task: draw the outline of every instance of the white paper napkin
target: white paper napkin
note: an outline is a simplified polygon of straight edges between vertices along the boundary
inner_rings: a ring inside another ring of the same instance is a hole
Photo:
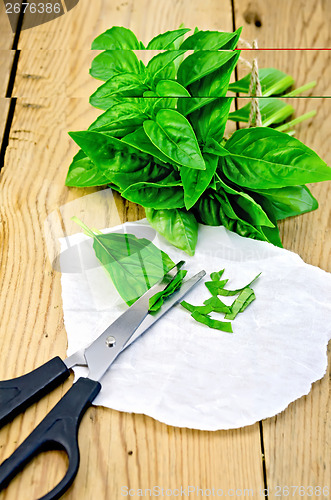
[[[270,244],[241,237],[221,227],[201,226],[195,256],[189,257],[156,234],[146,220],[128,223],[108,231],[119,230],[150,238],[175,261],[185,259],[189,277],[204,268],[208,274],[225,268],[224,278],[229,278],[228,288],[238,288],[246,284],[258,273],[263,273],[253,286],[257,299],[233,321],[233,334],[217,331],[195,322],[186,310],[177,305],[120,355],[102,380],[102,390],[94,403],[123,411],[147,414],[169,425],[208,430],[229,429],[248,425],[281,412],[291,402],[309,392],[313,382],[323,377],[327,366],[327,346],[331,330],[331,275],[318,268],[305,264],[298,255]],[[69,246],[77,250],[84,269],[80,272],[62,272],[62,293],[65,325],[68,337],[68,355],[88,344],[127,308],[119,296],[110,279],[95,257],[91,240],[81,233],[69,237]],[[210,294],[202,281],[184,299],[199,306]],[[78,368],[75,375],[87,376],[86,368]],[[68,250],[68,238],[61,242],[62,251]],[[68,260],[60,265],[68,271]],[[234,296],[221,299],[233,301]],[[68,259],[68,251],[63,253]]]

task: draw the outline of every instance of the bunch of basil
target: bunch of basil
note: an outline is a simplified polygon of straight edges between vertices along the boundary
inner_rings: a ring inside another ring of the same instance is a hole
[[[232,97],[227,97],[227,90],[249,93],[249,75],[238,82],[229,84],[231,74],[238,60],[240,51],[235,50],[241,30],[231,33],[195,30],[193,34],[187,36],[188,29],[182,28],[158,35],[145,47],[130,30],[122,27],[113,27],[95,39],[91,48],[103,51],[94,58],[90,71],[92,76],[105,82],[90,96],[90,104],[104,111],[86,131],[69,133],[80,147],[69,168],[65,185],[79,187],[109,185],[126,199],[144,206],[149,223],[175,246],[193,256],[198,236],[198,224],[221,225],[243,236],[268,241],[281,247],[277,221],[286,217],[301,214],[317,208],[317,202],[304,184],[331,179],[331,169],[311,150],[295,138],[267,126],[237,130],[228,140],[223,137],[227,119],[248,121],[249,105],[229,115]],[[280,95],[293,84],[293,78],[279,71],[271,68],[260,72],[263,96]],[[275,125],[293,113],[293,108],[276,98],[269,97],[262,110],[263,125]],[[145,65],[133,51],[160,50]]]

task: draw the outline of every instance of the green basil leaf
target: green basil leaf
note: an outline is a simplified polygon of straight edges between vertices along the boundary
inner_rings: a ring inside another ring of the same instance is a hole
[[[261,85],[262,96],[268,96],[280,94],[289,88],[294,82],[294,78],[281,71],[273,68],[263,68],[259,70],[259,78]],[[250,82],[251,78],[251,72],[248,75],[236,82],[231,83],[228,88],[234,92],[241,92],[247,94],[249,93]]]
[[[192,96],[204,98],[209,97],[222,97],[226,95],[231,75],[236,65],[240,55],[239,51],[229,51],[225,52],[226,57],[221,67],[195,81],[188,86],[188,90]]]
[[[233,98],[222,97],[224,98],[217,98],[210,103],[193,112],[189,115],[189,119],[196,133],[198,140],[206,143],[211,136],[216,141],[221,141],[223,138],[229,112],[230,106],[232,102]]]
[[[212,281],[220,281],[220,279],[222,276],[225,270],[226,269],[223,269],[218,272],[214,272],[210,274],[210,277]]]
[[[178,57],[185,53],[185,51],[177,50],[168,50],[168,51],[160,53],[153,57],[148,63],[146,69],[147,75],[149,75],[150,80],[155,86],[159,80],[164,80],[171,79],[175,77],[176,69],[173,63]]]
[[[206,168],[196,137],[194,132],[188,120],[175,110],[162,109],[157,112],[155,120],[146,120],[143,125],[147,135],[155,146],[163,153],[176,163],[195,169],[204,169]]]
[[[331,169],[321,160],[317,154],[298,140],[285,134],[266,127],[257,127],[253,128],[237,130],[225,144],[225,149],[231,154],[221,158],[223,173],[232,181],[251,190],[279,188],[294,185],[331,180]]]
[[[213,310],[212,306],[208,305],[200,306],[195,306],[185,301],[182,301],[180,304],[186,309],[190,312],[194,312],[195,311],[202,314],[208,314],[212,312]]]
[[[221,68],[195,82],[188,86],[188,90],[193,97],[189,99],[179,99],[177,107],[178,111],[185,116],[215,101],[217,97],[222,97],[226,95],[230,77],[239,57],[239,52],[233,55]]]
[[[92,131],[80,131],[78,132],[70,132],[69,134],[74,141],[78,144],[85,153],[100,170],[109,170],[121,168],[126,161],[134,162],[138,167],[143,161],[146,165],[151,158],[147,155],[143,153],[136,155],[137,151],[121,141],[105,133]]]
[[[191,29],[185,28],[174,30],[160,34],[155,37],[148,43],[147,48],[149,50],[167,50],[171,49],[172,50],[176,49],[174,42],[179,38],[186,34]]]
[[[108,80],[95,91],[90,97],[89,101],[92,106],[105,110],[111,107],[114,103],[114,97],[141,97],[147,88],[143,80],[142,76],[132,73],[124,73],[116,75]]]
[[[225,319],[232,320],[234,320],[237,315],[237,314],[242,312],[247,308],[250,303],[254,301],[256,297],[255,296],[254,292],[250,287],[246,287],[241,291],[239,295],[236,299],[231,306],[231,310],[225,315]]]
[[[196,245],[198,236],[198,224],[193,214],[184,210],[172,209],[174,210],[155,210],[149,207],[146,211],[146,217],[151,226],[155,229],[171,243],[176,247],[181,249],[190,255],[194,255]]]
[[[157,83],[156,88],[156,94],[161,97],[190,97],[190,95],[188,91],[181,85],[177,82],[172,80],[161,80]]]
[[[225,313],[229,313],[231,310],[231,306],[228,306],[223,303],[217,296],[213,296],[208,299],[204,301],[204,304],[212,309],[213,312]]]
[[[272,124],[281,123],[294,113],[294,108],[290,105],[279,99],[275,98],[264,98],[258,99],[259,107],[263,126],[269,126]],[[251,103],[249,103],[241,108],[229,114],[229,119],[236,122],[240,121],[244,122],[248,122],[249,120],[251,105]]]
[[[96,234],[88,228],[76,218],[74,218],[85,230],[87,234],[93,238],[93,246],[96,256],[110,276],[119,294],[128,305],[132,305],[138,298],[162,278],[175,265],[168,255],[159,249],[148,240],[144,238],[138,238],[131,234],[112,233],[104,234]]]
[[[123,102],[114,105],[97,118],[90,126],[88,130],[106,131],[116,137],[121,137],[128,134],[140,126],[147,117],[144,113],[141,106],[137,104],[127,102]]]
[[[109,184],[109,180],[103,171],[99,170],[86,155],[81,149],[74,157],[72,163],[70,164],[65,183],[66,186],[75,187],[85,187],[100,186]]]
[[[106,50],[95,57],[92,62],[89,72],[92,77],[105,81],[108,80],[114,76],[123,73],[139,73],[139,62],[136,55],[131,50]]]
[[[149,312],[156,312],[161,308],[163,304],[165,299],[171,295],[182,286],[183,280],[187,273],[187,270],[180,269],[175,276],[163,291],[159,292],[152,297],[149,301]]]
[[[210,51],[200,50],[186,57],[180,65],[178,69],[177,79],[179,83],[185,87],[207,75],[223,67],[229,61],[238,58],[240,53],[229,51]],[[201,97],[206,97],[212,94],[198,94]],[[198,95],[193,92],[189,90],[191,95],[194,96]],[[217,97],[224,95],[217,93],[215,88],[216,96]]]
[[[203,156],[206,168],[205,170],[197,170],[187,167],[181,166],[179,169],[184,191],[185,208],[188,210],[193,207],[202,194],[208,187],[216,171],[218,162],[218,156],[205,153]]]
[[[147,135],[143,127],[140,127],[130,134],[129,134],[122,138],[123,142],[142,152],[147,153],[153,156],[154,160],[158,160],[165,164],[168,164],[170,160],[168,156],[164,155],[151,141]]]
[[[198,322],[204,324],[209,327],[215,329],[226,332],[231,333],[233,333],[232,326],[230,322],[224,322],[210,318],[208,315],[199,313],[200,312],[195,311],[190,315]]]
[[[136,37],[132,31],[127,28],[117,26],[113,26],[113,27],[107,30],[103,33],[94,39],[92,43],[91,49],[96,50],[112,50],[116,49],[135,50],[140,50],[140,45]]]
[[[139,183],[144,183],[147,178],[149,183],[158,184],[166,181],[169,185],[171,181],[175,186],[179,182],[176,178],[176,174],[168,169],[160,166],[151,161],[151,162],[146,163],[146,161],[132,161],[132,158],[126,157],[123,162],[118,162],[113,167],[108,175],[111,176],[112,182],[120,188],[123,193],[126,190],[131,186],[135,186]],[[138,201],[139,205],[144,203]],[[126,197],[125,192],[122,196]]]
[[[227,283],[230,280],[226,279],[225,280],[213,281],[215,280],[205,282],[205,285],[211,294],[212,296],[216,296],[219,294],[219,290],[224,288],[224,287]]]
[[[234,290],[229,290],[225,289],[222,287],[220,287],[218,291],[218,295],[227,296],[232,296],[236,295],[241,292],[245,289],[249,289],[250,286],[258,279],[261,274],[260,272],[259,274],[254,277],[248,284],[238,289]]]
[[[165,209],[180,208],[184,207],[184,196],[183,189],[179,181],[174,180],[174,176],[172,172],[168,176],[157,182],[139,182],[129,186],[122,192],[122,196],[130,201],[141,205],[146,208]]]
[[[299,215],[314,210],[318,208],[318,203],[307,187],[303,185],[304,186],[290,186],[277,189],[259,190],[258,192],[270,201],[277,220],[281,220],[287,217]]]
[[[188,37],[182,44],[179,48],[186,50],[218,50],[223,49],[230,50],[235,48],[239,39],[242,29],[241,27],[233,33],[222,32],[218,31],[200,31]]]
[[[233,200],[232,205],[236,205],[245,212],[245,219],[252,224],[258,226],[263,226],[274,227],[274,224],[270,220],[268,216],[259,203],[257,203],[253,197],[246,193],[241,190],[238,190],[233,187],[231,187],[227,184],[224,181],[221,177],[217,176],[217,185],[222,187],[227,194],[230,195],[229,199]]]
[[[229,230],[235,232],[241,236],[247,237],[260,240],[269,241],[261,227],[255,227],[248,222],[241,219],[235,212],[224,191],[221,196],[220,190],[216,193],[206,191],[200,198],[194,208],[194,212],[198,221],[204,224],[214,226],[218,226],[222,225]]]

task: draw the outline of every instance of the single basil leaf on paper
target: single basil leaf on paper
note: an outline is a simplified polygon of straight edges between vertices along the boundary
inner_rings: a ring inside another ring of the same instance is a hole
[[[127,135],[122,138],[122,142],[131,146],[139,151],[149,154],[153,156],[154,160],[160,160],[164,164],[168,164],[173,161],[169,157],[163,154],[151,141],[147,135],[143,127],[139,127],[133,132]]]
[[[162,97],[190,97],[190,95],[188,91],[181,85],[177,82],[172,80],[159,80],[156,86],[156,92],[157,96]]]
[[[281,123],[294,113],[294,109],[292,106],[277,98],[264,98],[258,99],[259,107],[263,126],[269,126],[272,124]],[[240,121],[244,122],[248,122],[250,114],[251,107],[251,103],[248,103],[247,105],[234,111],[229,114],[229,119],[233,121],[239,122]],[[214,140],[218,140],[215,136]]]
[[[318,202],[311,193],[307,186],[301,185],[303,186],[290,186],[277,189],[273,189],[259,190],[257,193],[268,199],[272,206],[276,219],[281,220],[287,217],[299,215],[314,210],[318,208]]]
[[[139,182],[129,186],[122,192],[122,196],[130,201],[141,205],[148,208],[163,209],[181,208],[184,207],[184,196],[183,189],[180,182],[175,180],[173,175],[171,172],[167,177],[157,182]]]
[[[141,97],[144,91],[148,88],[144,82],[144,78],[140,75],[133,73],[122,73],[114,76],[108,80],[95,91],[90,97],[89,101],[92,106],[105,110],[114,104],[114,97]]]
[[[165,109],[160,109],[156,115],[155,120],[146,120],[143,125],[147,135],[155,146],[163,153],[176,163],[191,168],[202,169],[206,168],[194,131],[187,119],[175,110]]]
[[[100,186],[109,184],[110,180],[105,174],[105,172],[98,169],[81,149],[74,157],[68,171],[65,183],[66,186],[75,187],[87,187]]]
[[[206,143],[211,136],[216,141],[220,141],[223,139],[225,128],[227,122],[229,111],[233,98],[223,97],[214,99],[211,103],[208,103],[196,111],[190,113],[188,117],[195,131],[198,140]]]
[[[168,49],[174,50],[177,48],[174,43],[174,42],[191,30],[187,28],[182,28],[176,30],[168,31],[164,33],[158,35],[151,40],[147,45],[146,49],[151,50],[170,50]]]
[[[147,115],[143,111],[142,107],[138,104],[127,102],[124,101],[113,106],[107,110],[102,114],[89,126],[88,130],[106,131],[116,137],[121,137],[130,133],[142,124],[145,119],[147,119]]]
[[[236,318],[237,314],[242,312],[247,308],[249,304],[253,302],[256,298],[254,292],[250,287],[245,287],[240,293],[231,306],[230,311],[225,315],[225,319],[232,320]]]
[[[229,61],[233,59],[237,59],[239,56],[239,52],[227,51],[212,51],[200,50],[186,57],[180,65],[178,69],[177,78],[179,83],[185,87],[207,75],[221,68]],[[196,94],[188,89],[191,95],[195,96]],[[204,95],[199,94],[200,97],[206,97],[211,94]],[[223,95],[215,95],[217,97]]]
[[[223,49],[230,50],[235,48],[238,42],[242,30],[241,26],[239,29],[232,33],[223,32],[219,31],[204,31],[202,30],[195,33],[190,36],[181,44],[180,48],[186,50],[218,50]]]
[[[211,328],[219,330],[224,332],[233,333],[232,326],[230,322],[225,322],[217,320],[210,318],[210,316],[206,314],[202,314],[196,311],[192,311],[191,315],[196,321],[205,325]]]
[[[93,40],[91,48],[93,50],[112,50],[116,49],[135,50],[140,50],[140,45],[134,33],[130,29],[118,26],[114,26],[107,30]]]
[[[175,264],[166,253],[157,248],[153,243],[145,238],[138,238],[132,234],[111,233],[103,234],[98,232],[94,232],[88,228],[78,218],[73,218],[84,230],[86,234],[93,238],[93,246],[96,256],[110,276],[119,294],[128,305],[131,305],[144,293],[167,273]]]
[[[256,127],[252,128],[237,130],[225,144],[225,149],[231,154],[221,159],[223,171],[227,178],[239,185],[251,190],[270,189],[321,181],[331,180],[331,170],[317,154],[297,139],[267,127]]]
[[[179,169],[181,179],[184,191],[185,208],[188,210],[193,207],[202,194],[208,187],[216,171],[218,163],[218,157],[209,153],[205,153],[203,156],[206,168],[205,170],[198,170],[182,166]]]
[[[198,237],[198,224],[193,214],[185,210],[175,209],[156,210],[153,208],[145,208],[147,219],[151,226],[155,229],[171,243],[176,247],[184,251],[192,256],[194,255]]]
[[[259,78],[261,86],[262,95],[266,97],[280,94],[289,88],[294,82],[294,78],[281,71],[274,68],[260,68],[259,71]],[[251,73],[250,73],[238,81],[234,82],[229,85],[229,90],[236,92],[241,92],[247,94],[249,93],[250,82],[251,78]]]
[[[149,301],[149,312],[157,312],[161,308],[163,304],[165,299],[171,295],[182,286],[183,280],[187,273],[187,270],[180,269],[175,276],[164,290],[154,295]]]
[[[130,50],[106,50],[95,57],[92,62],[89,72],[92,77],[105,81],[116,75],[123,73],[139,73],[140,71],[139,61],[135,53]]]
[[[156,85],[159,80],[164,80],[171,79],[175,77],[176,69],[173,63],[177,58],[183,55],[186,51],[178,50],[169,50],[158,54],[151,59],[148,63],[146,68],[146,72],[152,85]]]

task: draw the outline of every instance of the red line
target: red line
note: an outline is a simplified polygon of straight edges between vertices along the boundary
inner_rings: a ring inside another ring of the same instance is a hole
[[[250,48],[237,48],[233,50],[248,51],[276,51],[274,50],[281,51],[330,51],[331,49],[331,48],[260,48],[256,49]]]

